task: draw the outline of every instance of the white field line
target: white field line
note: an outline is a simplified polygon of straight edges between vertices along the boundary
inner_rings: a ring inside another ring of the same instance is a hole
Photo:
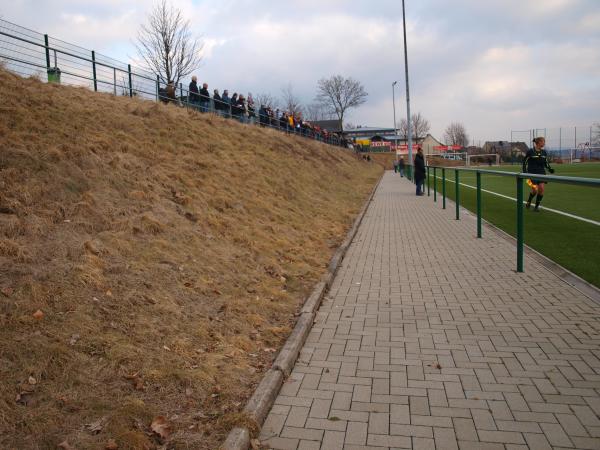
[[[589,219],[575,215],[562,211],[550,208],[540,205],[540,208],[548,211],[568,217],[585,222],[598,226],[600,226],[600,222]],[[516,199],[493,191],[487,190],[482,188],[481,191],[495,195],[506,199],[511,200],[516,202]],[[461,182],[460,185],[473,189],[476,189],[476,187],[471,185],[466,184]],[[455,183],[454,180],[447,179],[448,182]],[[437,176],[435,177],[441,180],[441,177]],[[524,200],[523,203],[527,203]]]

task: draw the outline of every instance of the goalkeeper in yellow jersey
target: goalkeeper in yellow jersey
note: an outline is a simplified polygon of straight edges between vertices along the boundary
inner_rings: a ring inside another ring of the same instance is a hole
[[[554,169],[550,167],[546,151],[543,149],[545,145],[545,137],[537,137],[533,140],[534,148],[529,150],[523,160],[522,172],[527,173],[545,175],[546,173],[546,169],[548,169],[550,173],[554,173]],[[534,211],[539,212],[539,206],[543,198],[546,182],[532,178],[527,180],[527,184],[532,188],[526,204],[526,208],[530,208],[533,198],[536,197],[536,199]]]

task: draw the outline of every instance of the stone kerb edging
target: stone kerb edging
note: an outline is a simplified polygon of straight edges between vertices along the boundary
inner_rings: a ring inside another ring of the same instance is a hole
[[[383,177],[383,173],[359,213],[345,239],[335,252],[330,261],[327,272],[316,285],[311,294],[305,301],[293,331],[280,351],[272,366],[266,373],[244,409],[245,413],[259,425],[263,424],[279,392],[285,378],[289,376],[312,327],[317,311],[326,292],[330,288],[334,278],[351,243],[354,238],[379,185]],[[237,427],[231,430],[221,448],[223,450],[247,450],[250,446],[250,431],[244,427]]]

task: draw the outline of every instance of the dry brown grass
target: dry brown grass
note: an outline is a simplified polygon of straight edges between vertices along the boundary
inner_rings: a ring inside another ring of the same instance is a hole
[[[149,426],[156,416],[165,416],[174,430],[167,440],[169,448],[216,448],[232,425],[248,422],[239,412],[294,325],[294,314],[319,277],[379,175],[381,166],[360,162],[341,149],[163,105],[26,80],[0,69],[0,254],[0,449],[55,449],[61,441],[79,449],[102,448],[113,438],[121,449],[153,449],[162,443]]]

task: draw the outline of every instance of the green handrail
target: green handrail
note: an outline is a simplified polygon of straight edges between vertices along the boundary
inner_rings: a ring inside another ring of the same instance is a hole
[[[476,189],[477,237],[481,239],[482,233],[482,200],[481,175],[486,174],[498,176],[512,177],[516,180],[517,196],[516,214],[517,224],[517,272],[524,272],[524,219],[523,180],[532,178],[542,181],[551,181],[566,184],[600,187],[600,179],[551,175],[545,175],[526,173],[517,173],[504,171],[466,168],[454,168],[455,172],[455,193],[456,219],[460,220],[460,186],[459,171],[476,173],[477,184]],[[427,170],[433,167],[434,185],[434,201],[436,201],[437,183],[437,178],[436,173],[437,169],[442,169],[442,185],[443,209],[446,209],[446,184],[445,167],[441,166],[433,166],[427,165]]]

